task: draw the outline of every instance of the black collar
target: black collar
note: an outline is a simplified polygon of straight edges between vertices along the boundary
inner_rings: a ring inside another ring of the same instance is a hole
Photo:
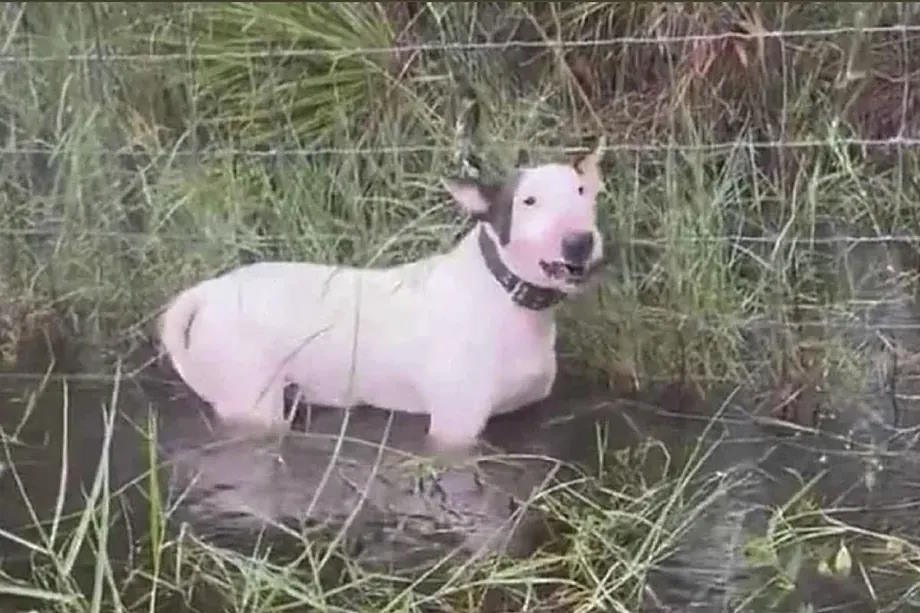
[[[518,305],[528,309],[538,311],[547,309],[561,302],[567,295],[563,292],[556,289],[538,286],[525,281],[513,273],[500,258],[497,247],[484,228],[480,227],[479,234],[479,246],[487,267],[497,281],[510,295],[513,302]]]

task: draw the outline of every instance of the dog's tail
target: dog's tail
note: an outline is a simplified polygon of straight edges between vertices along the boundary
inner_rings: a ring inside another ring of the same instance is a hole
[[[161,346],[170,359],[179,376],[185,378],[181,365],[188,353],[190,346],[190,332],[201,305],[199,287],[192,287],[181,292],[169,305],[159,319],[158,334]]]

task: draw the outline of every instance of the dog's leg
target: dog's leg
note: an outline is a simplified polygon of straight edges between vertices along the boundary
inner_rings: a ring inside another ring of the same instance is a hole
[[[274,384],[262,393],[254,393],[250,394],[242,393],[234,396],[226,395],[211,404],[221,421],[234,428],[238,427],[249,430],[274,431],[283,429],[286,425],[284,414],[284,386]]]
[[[490,412],[488,403],[458,397],[448,400],[442,395],[431,408],[428,436],[429,448],[439,454],[456,455],[471,451],[478,441],[479,436],[487,423]]]
[[[476,461],[479,439],[489,417],[489,403],[477,402],[468,396],[464,397],[458,394],[446,402],[447,396],[440,396],[440,402],[432,408],[428,433],[424,447],[430,455],[438,474],[437,481],[453,473],[453,478],[457,477],[455,470],[459,469],[461,475],[472,476],[474,482],[478,483],[479,465]]]
[[[481,344],[477,338],[469,338],[459,346],[449,334],[435,339],[419,381],[426,409],[430,419],[425,448],[437,455],[448,456],[466,455],[474,450],[491,412],[494,374],[489,361],[477,353]],[[465,372],[461,375],[457,371],[460,365]]]

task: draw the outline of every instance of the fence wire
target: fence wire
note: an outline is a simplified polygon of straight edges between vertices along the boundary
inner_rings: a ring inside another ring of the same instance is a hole
[[[851,26],[794,30],[766,30],[758,32],[732,32],[653,36],[649,37],[620,36],[582,40],[512,40],[488,42],[444,42],[396,45],[382,47],[357,47],[350,49],[331,48],[269,49],[250,51],[201,52],[192,50],[173,53],[150,53],[146,54],[112,53],[96,49],[87,52],[50,55],[0,55],[0,63],[98,62],[135,62],[158,63],[194,60],[203,61],[231,59],[238,60],[302,58],[322,56],[338,58],[420,52],[475,51],[500,51],[514,49],[562,50],[567,49],[596,48],[627,45],[673,45],[681,43],[739,41],[763,41],[769,39],[815,39],[850,34],[872,35],[897,33],[906,35],[920,32],[920,25],[902,24],[889,26]]]
[[[887,77],[890,82],[902,85],[900,127],[893,136],[881,138],[839,136],[762,140],[737,138],[721,142],[619,141],[612,135],[607,137],[606,150],[615,153],[715,153],[739,150],[833,149],[846,147],[908,149],[920,149],[920,137],[910,135],[908,129],[910,94],[920,66],[912,68],[908,59],[909,46],[919,40],[920,25],[898,24],[887,26],[861,26],[646,36],[619,36],[578,39],[514,40],[479,42],[444,41],[376,47],[332,48],[270,48],[217,53],[192,46],[182,52],[122,53],[97,41],[82,45],[84,51],[56,54],[10,51],[17,46],[14,33],[0,37],[0,82],[14,71],[57,63],[86,64],[178,64],[177,70],[187,68],[186,63],[218,60],[249,61],[322,57],[338,60],[348,57],[474,51],[494,53],[516,49],[558,52],[575,49],[598,49],[635,46],[669,47],[704,43],[809,41],[843,36],[900,35],[902,74]],[[203,159],[227,156],[261,159],[287,157],[352,156],[456,153],[458,145],[429,143],[387,146],[297,147],[274,147],[258,148],[206,146],[199,150],[176,148],[139,153],[128,147],[89,146],[84,153],[94,156],[132,157],[142,160]],[[841,233],[830,236],[789,236],[780,231],[759,235],[735,234],[669,237],[635,235],[619,239],[620,246],[665,250],[668,246],[712,244],[741,247],[746,245],[791,246],[920,245],[920,234],[907,227],[904,232],[880,231],[871,234]],[[900,331],[920,331],[920,321],[872,322],[865,309],[899,303],[900,298],[807,305],[797,304],[778,305],[777,312],[794,309],[820,313],[793,324],[798,327],[858,331],[870,334],[889,334]],[[199,232],[132,231],[85,228],[71,230],[56,226],[55,220],[45,220],[43,227],[0,226],[0,237],[59,239],[65,231],[81,238],[117,239],[136,244],[154,241],[196,243],[204,240]],[[788,320],[728,314],[717,315],[707,321],[687,317],[684,322],[696,332],[723,331],[726,324],[736,327],[782,328],[791,325]],[[59,148],[52,143],[18,142],[11,127],[0,146],[0,164],[8,158],[60,155]],[[586,147],[558,146],[496,138],[490,142],[494,147],[525,148],[536,153],[571,154],[587,151]],[[263,245],[286,242],[291,238],[271,235],[245,239]],[[682,321],[680,313],[656,313],[653,309],[643,317]],[[209,239],[231,243],[241,239],[215,231]],[[339,234],[316,232],[313,239],[333,241]],[[898,159],[900,171],[904,175],[904,159]],[[858,303],[860,314],[851,311]]]
[[[820,139],[777,141],[734,141],[714,143],[685,144],[681,143],[657,143],[653,144],[612,142],[605,145],[605,150],[610,152],[651,153],[675,151],[692,153],[697,152],[702,153],[744,149],[799,149],[853,146],[870,148],[885,147],[903,147],[910,148],[920,146],[920,138],[899,136],[877,139],[847,137]],[[333,155],[350,155],[433,153],[456,152],[456,145],[408,145],[404,146],[370,147],[334,147],[255,149],[228,147],[208,147],[199,151],[181,150],[158,153],[169,158],[237,156],[257,158],[302,157],[306,158]],[[522,141],[504,141],[496,138],[493,142],[496,147],[519,149],[525,147],[531,152],[553,154],[574,154],[588,152],[588,147],[536,145]],[[17,146],[12,148],[0,148],[0,155],[50,155],[56,152],[56,147]],[[92,150],[92,155],[125,157],[139,154],[126,150],[97,148]]]

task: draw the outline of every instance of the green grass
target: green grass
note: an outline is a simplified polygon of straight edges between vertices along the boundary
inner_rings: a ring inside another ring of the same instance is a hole
[[[146,470],[124,484],[115,485],[109,472],[123,383],[117,370],[109,399],[100,406],[103,434],[98,465],[82,504],[69,511],[64,487],[69,475],[86,461],[67,451],[74,433],[68,433],[70,391],[66,381],[47,383],[48,389],[61,384],[61,439],[60,486],[49,514],[40,510],[14,459],[37,430],[21,438],[17,432],[3,433],[3,448],[16,495],[27,509],[26,532],[0,532],[0,536],[30,553],[6,567],[29,573],[29,581],[6,574],[0,577],[0,594],[7,603],[63,612],[82,611],[228,610],[281,611],[296,607],[327,611],[509,610],[635,611],[646,596],[648,574],[668,555],[697,518],[740,482],[738,474],[705,475],[700,469],[718,443],[700,441],[675,457],[657,441],[614,452],[605,448],[606,432],[597,431],[599,463],[594,471],[562,465],[557,476],[521,505],[544,514],[556,535],[549,545],[524,558],[486,556],[469,563],[457,551],[419,571],[397,573],[365,568],[353,561],[343,533],[300,533],[278,526],[293,544],[274,552],[268,539],[255,539],[250,551],[218,546],[200,537],[172,516],[173,507],[160,496],[161,461],[156,450],[155,420],[138,425],[139,456],[146,458]],[[109,543],[133,522],[150,528],[132,542],[129,559],[110,553]],[[139,523],[124,513],[139,504],[144,511]],[[497,597],[505,608],[492,608]],[[493,459],[514,462],[513,457]]]
[[[916,9],[891,3],[805,4],[677,3],[481,3],[384,6],[380,3],[133,6],[28,3],[22,13],[13,5],[0,15],[0,53],[23,61],[0,63],[0,346],[5,363],[16,363],[21,340],[50,325],[102,351],[101,371],[148,340],[156,311],[180,288],[244,262],[277,257],[369,266],[402,262],[448,248],[466,225],[439,186],[439,177],[460,172],[462,158],[472,152],[492,174],[527,155],[532,163],[555,159],[603,130],[612,146],[604,161],[606,188],[599,210],[613,265],[599,290],[562,309],[562,368],[599,381],[641,387],[682,378],[706,385],[755,380],[768,389],[804,379],[861,389],[870,375],[871,358],[830,324],[861,315],[857,285],[840,281],[839,258],[851,245],[821,242],[835,236],[920,235],[917,148],[857,147],[846,140],[897,137],[904,103],[898,78],[917,57],[916,43],[897,32],[750,40],[554,48],[557,39],[646,38],[917,23]],[[546,589],[564,610],[634,610],[651,570],[706,499],[681,498],[690,486],[676,473],[639,492],[625,467],[618,481],[586,477],[587,494],[568,484],[540,503],[572,533],[562,550],[528,561],[462,569],[428,595],[396,578],[365,575],[344,559],[339,588],[316,585],[317,571],[257,561],[200,541],[179,542],[155,521],[148,568],[126,576],[145,585],[139,611],[153,598],[186,597],[195,581],[253,611],[299,600],[352,610],[421,610],[423,603],[481,599],[495,585],[529,603]],[[6,585],[7,592],[29,590],[61,610],[92,610],[117,594],[112,567],[100,556],[88,588],[68,575],[77,551],[104,533],[105,473],[66,545],[43,533],[30,542],[37,583]],[[440,45],[512,39],[545,46],[436,49]],[[247,53],[323,48],[322,52],[267,59]],[[913,98],[908,96],[906,137],[918,138]],[[639,528],[659,521],[665,536]],[[754,146],[785,141],[798,146]],[[551,577],[538,589],[533,577]],[[900,283],[912,288],[909,269]],[[71,60],[39,59],[64,54]]]
[[[46,415],[36,417],[27,406],[18,428],[0,432],[6,478],[13,484],[6,502],[24,508],[23,524],[0,535],[18,553],[9,556],[0,575],[0,600],[4,607],[70,613],[80,611],[255,611],[317,610],[343,613],[357,611],[636,611],[657,597],[649,579],[671,555],[683,548],[686,536],[750,483],[751,473],[742,466],[714,472],[704,468],[723,443],[717,418],[707,422],[696,442],[674,450],[653,438],[626,449],[607,447],[611,432],[596,430],[597,463],[591,468],[564,464],[519,507],[541,513],[553,536],[528,556],[480,555],[469,560],[460,549],[418,567],[395,570],[356,562],[343,524],[319,530],[279,525],[228,547],[198,534],[176,514],[178,492],[164,497],[163,480],[170,462],[158,452],[156,418],[132,424],[121,411],[128,383],[117,366],[112,385],[94,385],[89,396],[100,398],[98,430],[102,431],[98,460],[75,447],[86,426],[71,426],[79,397],[83,412],[92,407],[64,378],[46,379],[30,397],[7,406],[38,403]],[[746,565],[755,575],[739,589],[732,604],[736,611],[787,611],[803,571],[822,574],[889,598],[875,582],[896,578],[902,591],[917,574],[920,546],[915,540],[845,521],[847,509],[821,509],[814,494],[824,472],[796,486],[786,504],[764,509],[765,525],[747,529]],[[37,498],[29,476],[53,476],[53,468],[36,471],[18,461],[44,435],[48,444],[47,420],[60,419],[63,427],[50,440],[61,449],[58,486]],[[126,461],[115,454],[135,453],[142,460],[140,473],[117,483],[111,468]],[[79,472],[92,465],[76,504],[64,486]],[[124,428],[135,430],[135,449],[126,446]],[[521,458],[495,456],[491,460],[513,463]]]
[[[703,45],[693,60],[725,70],[742,56],[734,74],[705,75],[678,50],[668,54],[647,45],[566,51],[455,49],[443,53],[428,47],[474,39],[552,41],[561,26],[568,35],[603,37],[699,34],[759,21],[767,29],[784,20],[787,28],[846,26],[853,14],[793,8],[788,15],[708,7],[698,9],[583,6],[500,7],[483,3],[381,17],[375,4],[350,4],[341,9],[264,5],[121,11],[111,4],[55,10],[31,4],[24,20],[7,13],[10,54],[42,56],[71,52],[86,59],[21,62],[3,74],[6,141],[12,151],[2,169],[3,288],[10,299],[7,350],[11,360],[27,314],[61,314],[73,332],[96,343],[114,343],[121,349],[149,334],[152,314],[180,287],[243,262],[269,258],[314,259],[327,262],[385,266],[448,248],[465,224],[439,187],[439,177],[460,171],[461,157],[471,151],[493,174],[515,163],[524,151],[532,162],[561,158],[560,147],[579,147],[602,127],[614,147],[605,158],[606,189],[599,206],[614,265],[599,292],[564,309],[565,367],[609,378],[624,373],[642,383],[690,375],[706,381],[734,380],[778,359],[743,360],[746,327],[756,318],[787,322],[796,303],[819,307],[842,299],[833,269],[815,259],[827,219],[847,222],[837,231],[853,235],[913,234],[916,156],[910,148],[894,163],[840,142],[872,128],[848,121],[858,95],[838,82],[848,65],[876,61],[879,74],[896,68],[894,44],[876,34],[857,45],[852,37],[795,39],[778,67],[772,38],[762,48],[746,40],[744,50]],[[632,73],[646,59],[657,73],[642,83],[612,83],[602,78],[607,69]],[[356,47],[385,49],[393,42],[430,46],[397,59],[349,52]],[[244,55],[264,49],[326,48],[315,56],[248,60]],[[593,61],[600,93],[585,91],[570,67]],[[748,145],[782,139],[828,144],[783,149]],[[622,142],[652,148],[641,152],[615,147]],[[146,61],[145,54],[168,54],[167,60]],[[461,111],[472,94],[475,113]]]

